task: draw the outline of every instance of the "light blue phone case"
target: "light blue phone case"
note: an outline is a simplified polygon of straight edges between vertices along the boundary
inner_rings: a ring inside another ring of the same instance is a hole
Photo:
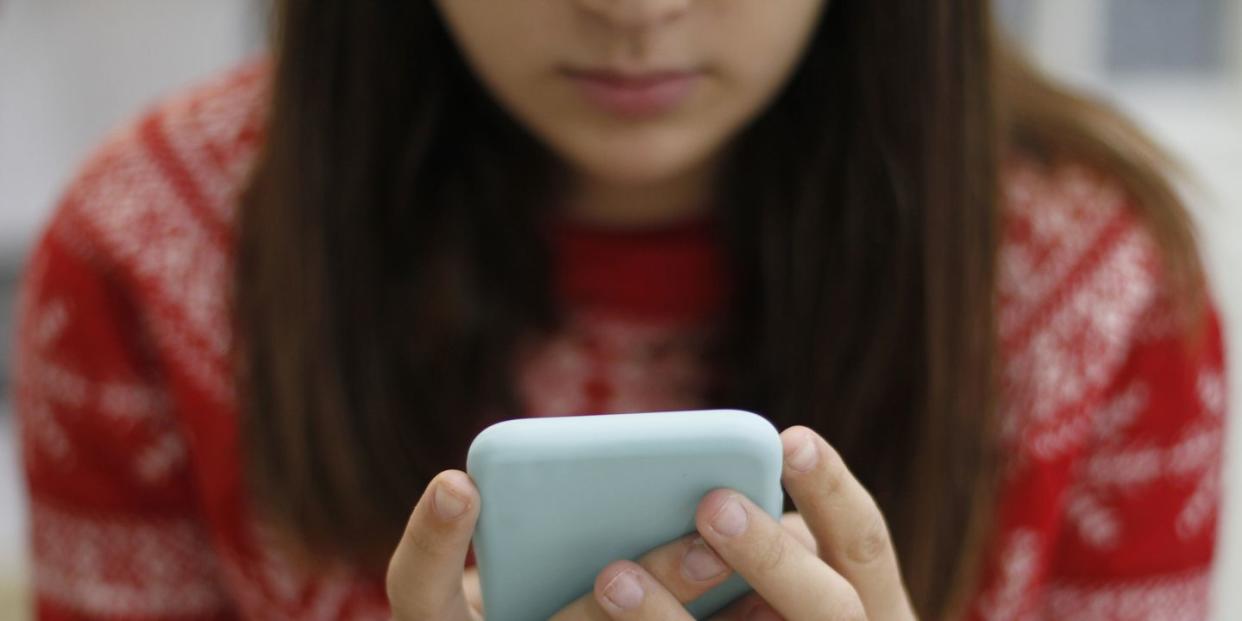
[[[492,425],[477,435],[468,452],[467,469],[481,494],[481,510],[473,541],[488,621],[543,621],[577,598],[591,591],[596,574],[607,564],[618,559],[636,559],[649,550],[695,530],[694,517],[699,500],[713,488],[728,487],[740,491],[774,517],[780,516],[784,502],[781,488],[782,448],[777,430],[764,417],[738,410],[694,411],[515,419]],[[751,588],[737,573],[686,607],[698,619],[706,618]]]

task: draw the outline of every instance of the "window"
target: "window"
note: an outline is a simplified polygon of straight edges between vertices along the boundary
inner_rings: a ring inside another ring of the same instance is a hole
[[[1200,84],[1242,84],[1242,0],[996,0],[997,14],[1007,30],[1029,49],[1034,57],[1054,73],[1081,85],[1100,87],[1137,80],[1174,79],[1184,83],[1193,79]]]
[[[1228,14],[1225,0],[1112,0],[1108,3],[1106,24],[1108,31],[1104,65],[1110,74],[1151,73],[1155,72],[1209,75],[1226,72]]]

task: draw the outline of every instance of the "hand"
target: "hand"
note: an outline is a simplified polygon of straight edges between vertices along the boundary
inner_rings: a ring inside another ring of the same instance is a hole
[[[756,591],[728,608],[719,619],[782,619],[804,621],[828,619],[886,621],[911,621],[916,618],[903,584],[884,518],[870,495],[852,475],[838,455],[819,435],[804,427],[792,427],[781,434],[785,457],[782,479],[816,545],[808,545],[741,494],[724,488],[711,491],[701,500],[696,513],[696,529],[708,545]],[[668,588],[659,575],[640,563],[617,561],[604,568],[596,578],[593,598],[612,620],[691,621],[681,602],[690,601],[676,588]],[[607,597],[610,585],[614,594],[629,592],[632,607],[622,608]],[[617,590],[627,574],[642,589],[640,594],[632,588]]]
[[[618,572],[637,565],[640,575],[645,574],[676,600],[668,609],[680,611],[681,616],[640,616],[619,618],[652,619],[692,619],[680,604],[693,601],[728,578],[733,572],[703,540],[698,534],[692,534],[649,552],[635,562],[621,561],[611,564],[597,575],[594,589],[554,615],[549,621],[605,620],[614,618],[606,609],[601,597]],[[805,522],[797,512],[783,514],[779,524],[792,538],[812,553],[816,552],[815,541]],[[712,618],[721,621],[744,618],[738,614],[748,612],[762,602],[752,595],[742,598],[729,609],[730,616]],[[695,580],[687,566],[701,568],[714,564],[719,567],[719,572],[704,580]],[[697,559],[688,563],[687,552],[695,547]]]
[[[478,513],[478,492],[465,473],[455,470],[441,472],[432,480],[413,511],[402,539],[390,562],[387,577],[387,588],[394,618],[400,621],[445,620],[454,621],[480,621],[484,614],[477,568],[462,569]],[[696,535],[684,537],[648,552],[637,562],[650,575],[659,576],[663,588],[676,590],[689,602],[726,579],[732,573]],[[610,618],[589,592],[553,617],[558,621],[595,620]],[[782,517],[781,523],[795,539],[814,551],[814,541],[804,521],[794,512]],[[696,548],[694,567],[701,568],[704,561],[715,561],[720,567],[719,573],[704,580],[695,580],[689,571],[682,571],[690,547]],[[461,509],[455,517],[443,517],[442,509]]]
[[[786,514],[779,523],[742,495],[726,488],[711,491],[699,504],[695,523],[704,543],[689,535],[651,551],[636,562],[623,560],[609,564],[597,576],[593,591],[552,617],[554,621],[574,621],[578,619],[691,620],[683,605],[720,583],[735,569],[756,589],[716,618],[730,621],[765,611],[769,619],[816,620],[825,618],[906,621],[916,619],[902,583],[883,517],[871,498],[824,440],[806,427],[794,427],[781,434],[786,456],[782,479],[800,514]],[[395,618],[402,621],[441,619],[452,621],[481,621],[481,609],[467,602],[468,581],[462,568],[478,511],[478,494],[464,472],[447,470],[434,479],[416,507],[388,570],[388,591]],[[684,573],[682,560],[692,546],[700,558],[723,560],[726,567],[720,574],[698,582]],[[622,574],[635,579],[642,589],[635,607],[622,609],[604,593],[611,585],[617,597]],[[732,525],[741,527],[735,534],[714,518],[728,516],[721,508],[733,502],[741,509]],[[435,508],[462,507],[456,518],[444,519]],[[793,468],[803,454],[815,458],[804,470]],[[800,448],[809,440],[811,449]]]
[[[448,470],[438,474],[428,485],[411,514],[402,537],[389,564],[386,581],[387,593],[394,619],[401,621],[481,621],[483,617],[477,572],[463,569],[479,510],[479,499],[477,491],[467,474],[458,470]]]

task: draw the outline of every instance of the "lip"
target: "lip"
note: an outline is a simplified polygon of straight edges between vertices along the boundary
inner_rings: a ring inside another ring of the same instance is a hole
[[[636,72],[625,72],[607,69],[567,69],[563,72],[575,85],[577,89],[587,102],[607,113],[622,119],[647,118],[664,114],[676,108],[690,96],[703,75],[702,71],[671,70]]]

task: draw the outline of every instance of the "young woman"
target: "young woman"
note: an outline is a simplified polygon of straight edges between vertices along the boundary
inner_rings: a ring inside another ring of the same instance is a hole
[[[778,524],[728,489],[704,497],[694,535],[607,568],[557,619],[688,619],[681,604],[738,571],[756,588],[727,618],[1123,619],[1204,617],[1214,537],[1223,396],[1221,336],[1187,222],[1157,149],[1110,110],[1050,85],[998,41],[986,0],[449,0],[382,3],[292,0],[280,4],[275,54],[159,106],[107,142],[70,186],[30,262],[21,314],[18,406],[31,493],[34,585],[39,618],[246,619],[482,619],[468,544],[480,500],[461,468],[469,439],[488,424],[510,417],[721,407],[756,410],[784,431],[789,512]]]

